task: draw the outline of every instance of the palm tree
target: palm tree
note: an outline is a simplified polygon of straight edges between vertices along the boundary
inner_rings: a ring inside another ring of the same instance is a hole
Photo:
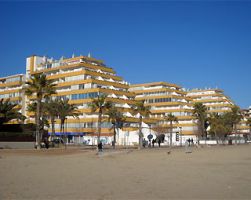
[[[225,129],[226,127],[227,131],[228,134],[233,132],[233,125],[232,112],[227,112],[222,115],[222,116],[224,123]]]
[[[48,118],[47,113],[45,107],[45,103],[43,102],[41,102],[41,116],[43,117],[41,117],[39,130],[42,132],[43,131],[45,126],[48,127],[49,127],[49,123],[47,119]],[[31,102],[33,103],[28,104],[27,109],[28,112],[32,112],[34,113],[36,112],[37,104],[36,102]],[[42,137],[42,133],[40,136],[40,140]]]
[[[40,127],[42,114],[41,103],[44,99],[50,97],[51,95],[56,93],[56,89],[55,88],[56,84],[53,84],[53,81],[47,79],[45,74],[36,74],[30,78],[30,80],[26,82],[25,90],[25,94],[28,96],[30,96],[35,95],[35,99],[37,104],[36,107],[36,114],[35,118],[36,126],[36,145],[37,149],[40,149]]]
[[[77,106],[73,104],[69,104],[69,99],[60,99],[57,104],[58,112],[59,113],[57,113],[60,120],[60,128],[61,136],[63,132],[64,133],[65,133],[65,121],[66,121],[68,116],[77,117],[79,116],[78,110]],[[66,135],[64,134],[65,140],[66,140]],[[65,145],[66,145],[66,141],[65,141]]]
[[[60,102],[58,99],[50,99],[45,102],[45,111],[48,117],[49,119],[50,117],[51,127],[51,140],[53,140],[55,136],[55,119],[58,117],[60,110],[59,108]]]
[[[224,122],[224,115],[220,115],[217,113],[213,113],[211,114],[210,115],[208,119],[210,127],[210,132],[212,132],[215,136],[217,143],[218,145],[218,140],[220,137],[221,139],[223,135],[224,137],[227,132],[228,131],[227,126]]]
[[[206,106],[201,103],[196,103],[194,104],[193,115],[197,118],[198,122],[197,120],[198,126],[198,132],[200,136],[205,136],[205,140],[206,140],[205,125],[206,120],[207,116],[207,111],[206,113],[207,109]],[[198,137],[197,140],[199,139]]]
[[[240,108],[238,106],[234,106],[234,108],[233,106],[231,110],[230,114],[231,112],[231,117],[233,126],[233,130],[236,136],[237,132],[237,125],[241,120],[243,117],[241,113]],[[235,139],[235,144],[237,144],[237,142]]]
[[[109,101],[107,101],[107,96],[102,94],[103,95],[98,95],[98,97],[97,98],[93,98],[91,103],[87,105],[91,108],[92,112],[94,112],[98,111],[98,137],[97,141],[98,145],[100,143],[101,127],[102,117],[103,113],[109,109],[110,107],[111,109],[112,103]]]
[[[15,109],[15,106],[18,104],[11,103],[9,99],[3,100],[5,99],[0,99],[0,126],[5,123],[9,122],[10,120],[17,119],[24,120],[25,117]]]
[[[164,120],[170,123],[170,148],[172,145],[172,139],[173,127],[173,123],[178,123],[178,118],[175,116],[171,114],[173,113],[169,113],[168,115],[164,117]]]
[[[139,114],[139,149],[141,149],[143,144],[143,138],[142,127],[143,117],[147,117],[150,113],[150,107],[144,105],[144,101],[137,101],[133,107],[133,109],[135,114]]]
[[[125,118],[121,112],[114,106],[112,106],[108,111],[106,114],[109,116],[108,121],[112,123],[113,133],[114,131],[113,138],[113,148],[115,148],[116,138],[116,128],[118,129],[123,127],[123,124],[125,120]]]
[[[230,133],[235,134],[235,138],[236,137],[237,131],[237,125],[241,120],[244,117],[241,115],[240,108],[237,106],[233,106],[230,112],[228,112],[224,114],[223,115],[224,125],[226,129],[227,127],[228,133]],[[236,138],[235,139],[235,144],[237,144]]]

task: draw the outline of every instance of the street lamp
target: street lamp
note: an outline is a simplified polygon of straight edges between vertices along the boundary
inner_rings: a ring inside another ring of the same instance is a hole
[[[182,148],[182,127],[179,127],[180,131],[180,145]]]

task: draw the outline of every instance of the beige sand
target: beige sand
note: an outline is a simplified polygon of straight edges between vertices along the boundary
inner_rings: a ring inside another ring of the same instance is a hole
[[[141,151],[135,150],[129,153],[105,153],[104,156],[97,156],[94,151],[80,150],[73,149],[65,151],[63,150],[53,150],[37,152],[29,150],[0,150],[0,199],[114,199],[251,199],[251,145],[212,147],[208,147],[197,149],[193,149],[193,153],[186,154],[183,149],[174,149],[171,154],[167,154],[168,149],[145,149]]]

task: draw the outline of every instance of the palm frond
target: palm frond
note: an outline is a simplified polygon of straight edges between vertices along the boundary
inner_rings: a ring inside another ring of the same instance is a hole
[[[150,115],[148,114],[152,113],[150,112],[150,108],[149,106],[145,106],[144,103],[144,101],[136,101],[135,105],[132,106],[133,110],[134,115],[135,114],[139,114],[138,113],[142,116],[146,117]]]
[[[15,109],[15,106],[18,105],[9,101],[11,100],[7,99],[8,100],[1,99],[0,102],[0,125],[3,125],[1,124],[6,123],[13,119],[24,120],[25,118],[22,114]]]

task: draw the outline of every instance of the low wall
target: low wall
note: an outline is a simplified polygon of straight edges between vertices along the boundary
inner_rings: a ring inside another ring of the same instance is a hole
[[[0,148],[9,149],[34,149],[34,142],[0,142]]]
[[[207,141],[203,140],[201,140],[200,139],[199,144],[203,145],[207,144],[205,145],[217,145],[217,141],[215,140],[205,140]],[[244,144],[246,143],[244,139],[236,140],[232,139],[231,145],[232,144]],[[218,143],[219,144],[230,144],[229,141],[229,139],[227,139],[223,141],[219,140]]]
[[[203,140],[199,140],[199,144],[204,145],[204,144],[211,145],[216,145],[217,143],[217,141],[215,140],[205,140],[207,141]]]

